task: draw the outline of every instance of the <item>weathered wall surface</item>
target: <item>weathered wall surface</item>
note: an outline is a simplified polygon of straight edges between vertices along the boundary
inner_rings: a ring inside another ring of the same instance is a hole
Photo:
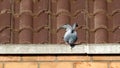
[[[97,56],[81,55],[45,55],[29,56],[30,55],[26,56],[20,55],[22,56],[0,56],[0,68],[120,68],[120,56],[115,55],[113,56]]]
[[[14,44],[16,45],[10,44],[1,44],[0,49],[0,68],[120,68],[120,54],[119,56],[120,51],[119,48],[120,48],[119,44],[117,45],[116,46],[111,44],[110,46],[109,44],[105,45],[103,44],[98,46],[97,44],[95,45],[88,45],[92,47],[83,47],[86,45],[79,45],[79,47],[77,46],[71,50],[71,48],[69,46],[65,45],[47,45],[47,44],[45,45],[31,44]],[[107,46],[107,48],[105,47],[103,46]],[[90,49],[92,50],[94,51],[90,51]],[[4,53],[4,54],[2,53],[3,51]],[[85,50],[87,51],[82,51]],[[22,54],[21,52],[22,50]],[[75,54],[74,52],[75,50]],[[30,47],[32,48],[29,48]],[[81,49],[82,48],[84,49]],[[113,48],[115,49],[112,49]],[[99,51],[100,50],[102,51]],[[87,52],[88,51],[90,52]],[[56,53],[57,52],[59,53]]]

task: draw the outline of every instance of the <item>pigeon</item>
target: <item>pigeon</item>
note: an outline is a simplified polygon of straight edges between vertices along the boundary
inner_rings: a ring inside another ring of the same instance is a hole
[[[63,38],[65,42],[71,46],[71,50],[75,45],[76,40],[77,42],[77,33],[75,29],[78,25],[76,24],[78,23],[74,23],[73,26],[72,26],[68,24],[66,24],[60,27],[66,29],[66,31]]]

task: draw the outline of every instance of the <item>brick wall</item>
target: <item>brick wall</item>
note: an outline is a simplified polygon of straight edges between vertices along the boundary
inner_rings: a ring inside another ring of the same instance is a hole
[[[31,56],[33,55],[28,55],[24,56],[26,55],[14,56],[16,55],[12,56],[7,55],[9,56],[7,56],[3,55],[5,56],[0,56],[0,68],[120,68],[120,56],[114,55],[115,56],[108,55],[110,56],[106,55],[97,56],[93,55],[37,55]]]

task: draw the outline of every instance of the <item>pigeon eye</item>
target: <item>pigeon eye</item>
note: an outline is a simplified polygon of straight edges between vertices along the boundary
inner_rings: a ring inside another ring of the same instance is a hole
[[[76,24],[76,27],[78,27],[78,24]]]

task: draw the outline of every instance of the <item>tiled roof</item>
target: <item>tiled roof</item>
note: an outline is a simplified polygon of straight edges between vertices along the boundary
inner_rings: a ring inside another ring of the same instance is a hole
[[[120,1],[118,0],[0,0],[0,43],[64,43],[63,38],[64,30],[57,30],[60,26],[67,23],[72,24],[76,22],[79,26],[77,29],[78,35],[78,39],[76,43],[119,43],[120,41],[120,17],[119,12],[120,14]]]

